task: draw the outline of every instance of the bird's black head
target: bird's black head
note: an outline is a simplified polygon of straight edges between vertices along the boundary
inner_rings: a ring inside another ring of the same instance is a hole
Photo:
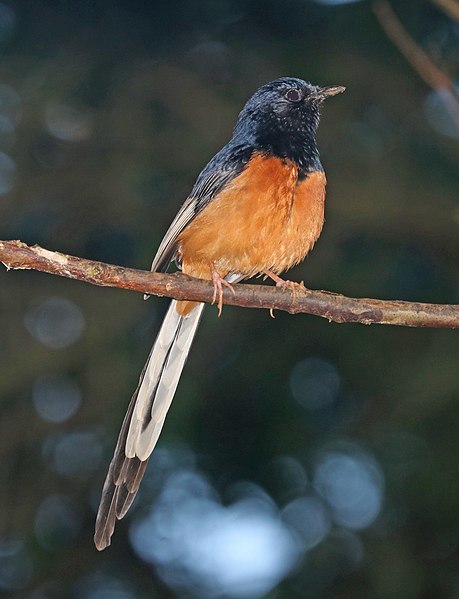
[[[327,98],[342,92],[346,89],[340,86],[330,87],[318,87],[297,78],[284,77],[266,84],[259,88],[246,104],[240,114],[234,132],[234,136],[254,145],[257,149],[271,152],[278,156],[292,159],[304,170],[310,170],[321,167],[315,140],[315,134],[319,123],[321,103]]]

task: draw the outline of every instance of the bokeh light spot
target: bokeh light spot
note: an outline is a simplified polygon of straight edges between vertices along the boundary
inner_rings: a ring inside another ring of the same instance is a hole
[[[46,346],[53,349],[61,349],[69,346],[76,342],[83,333],[85,326],[85,320],[79,307],[71,301],[60,297],[53,297],[43,300],[38,304],[31,307],[27,312],[24,320],[27,330],[38,340]]]
[[[0,537],[0,590],[9,591],[16,591],[25,588],[28,584],[33,572],[33,564],[31,559],[25,549],[23,541],[17,537]]]
[[[448,137],[456,139],[459,137],[459,124],[457,118],[457,101],[449,90],[443,89],[430,91],[427,95],[424,102],[424,110],[427,120],[433,129],[439,133]],[[453,118],[452,111],[454,111],[456,118]],[[459,87],[456,92],[459,93]]]
[[[4,115],[0,113],[0,136],[5,136],[9,135],[13,133],[15,128],[13,122]]]
[[[276,482],[277,493],[280,494],[280,499],[286,501],[305,492],[308,485],[308,478],[305,469],[299,460],[292,456],[288,455],[283,455],[275,457],[268,465],[267,470],[268,477]]]
[[[357,530],[370,526],[378,516],[381,510],[383,499],[383,476],[380,468],[372,456],[361,449],[353,446],[324,449],[317,461],[314,478],[314,485],[319,494],[326,500],[332,512],[333,520],[338,524],[344,527]]]
[[[166,583],[173,587],[191,590],[195,594],[201,597],[261,597],[271,590],[289,573],[297,561],[299,553],[298,544],[288,527],[283,524],[272,501],[264,499],[264,491],[254,495],[252,485],[250,491],[251,497],[239,501],[227,507],[222,506],[210,484],[199,473],[182,471],[179,476],[173,475],[167,480],[159,501],[148,516],[134,523],[131,532],[131,541],[136,552],[145,560],[155,564]]]
[[[76,383],[67,377],[59,376],[46,376],[40,378],[35,382],[32,393],[32,398],[35,409],[41,418],[49,422],[60,423],[65,421],[72,417],[79,409],[81,402],[81,393]]]
[[[89,138],[92,133],[92,120],[89,114],[67,105],[57,104],[51,104],[46,108],[45,119],[48,130],[53,136],[60,140],[74,142],[80,142]]]
[[[292,530],[296,531],[300,539],[304,551],[310,550],[324,539],[328,533],[331,525],[329,516],[322,502],[317,497],[303,497],[290,502],[282,511],[283,520],[291,526]]]
[[[329,362],[323,359],[312,357],[299,362],[293,369],[290,379],[290,385],[292,393],[297,402],[303,407],[312,411],[332,406],[335,402],[339,392],[341,383],[339,374],[335,367]]]

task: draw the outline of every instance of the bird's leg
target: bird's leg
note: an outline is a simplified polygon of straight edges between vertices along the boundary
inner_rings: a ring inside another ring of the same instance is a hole
[[[303,283],[299,283],[292,281],[283,279],[271,271],[269,270],[264,270],[263,273],[274,281],[277,287],[283,290],[290,289],[292,292],[294,300],[297,292],[304,293],[305,287]]]
[[[211,270],[212,280],[214,288],[214,292],[212,302],[211,302],[213,306],[217,300],[218,295],[218,304],[217,302],[218,310],[218,316],[220,316],[222,312],[223,298],[223,285],[230,289],[234,294],[235,292],[233,286],[227,281],[222,277],[216,269],[214,263],[211,264]]]

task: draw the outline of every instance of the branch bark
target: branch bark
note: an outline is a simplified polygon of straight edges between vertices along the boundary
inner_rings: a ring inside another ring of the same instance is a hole
[[[322,317],[337,323],[383,324],[413,327],[459,328],[459,306],[361,298],[352,298],[329,292],[305,289],[296,293],[265,285],[236,284],[234,294],[229,290],[224,290],[222,303],[249,308],[260,308],[281,310],[291,313],[306,313]],[[210,282],[190,277],[180,273],[170,274],[154,273],[132,269],[84,259],[52,251],[36,246],[31,247],[19,241],[0,241],[0,260],[7,269],[31,269],[78,280],[95,285],[126,289],[158,296],[166,296],[179,300],[191,300],[210,303],[213,295],[213,286]]]

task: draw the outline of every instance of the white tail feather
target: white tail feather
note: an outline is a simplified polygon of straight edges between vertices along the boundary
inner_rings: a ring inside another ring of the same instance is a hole
[[[170,306],[157,337],[144,371],[126,440],[125,453],[128,458],[138,457],[142,461],[148,459],[156,444],[163,426],[165,418],[170,406],[196,331],[204,305],[199,303],[186,317],[180,316],[177,311],[177,303],[174,299]]]

